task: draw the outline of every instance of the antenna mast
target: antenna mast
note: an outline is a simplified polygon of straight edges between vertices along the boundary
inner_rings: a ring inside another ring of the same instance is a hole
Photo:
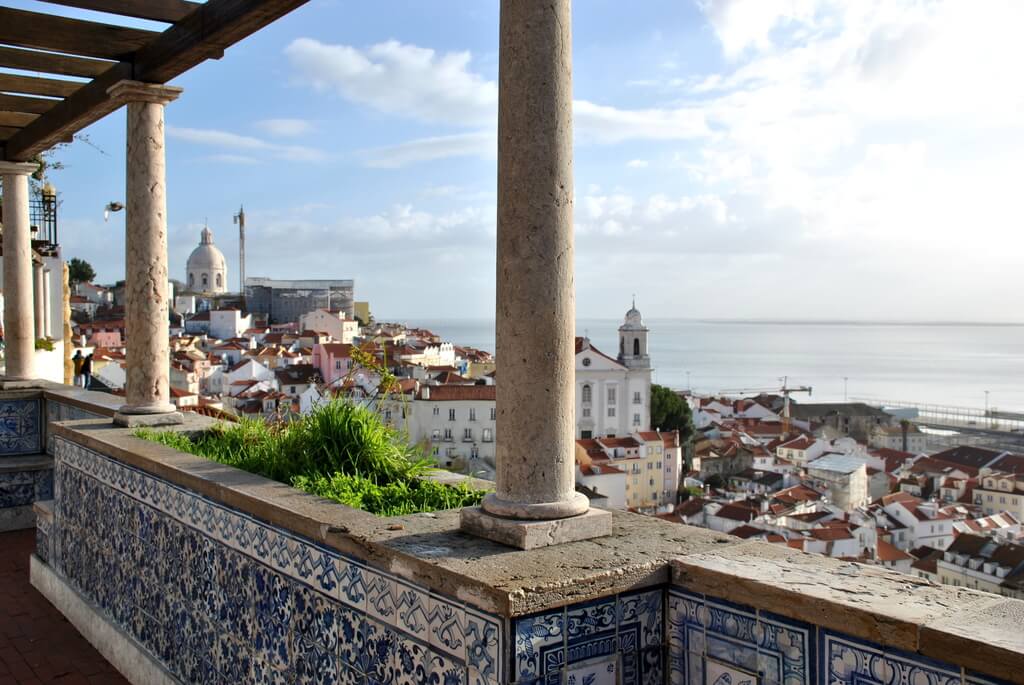
[[[234,223],[239,226],[239,240],[240,294],[244,296],[245,292],[245,219],[244,208],[240,206],[239,213],[233,216]]]

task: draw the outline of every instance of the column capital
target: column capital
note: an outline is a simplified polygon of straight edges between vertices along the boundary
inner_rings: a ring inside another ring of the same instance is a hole
[[[22,162],[0,161],[0,175],[30,175],[39,169],[39,164],[34,162]]]
[[[177,99],[184,90],[180,87],[148,83],[131,80],[121,80],[109,88],[107,92],[110,97],[121,104],[144,102],[165,105]]]

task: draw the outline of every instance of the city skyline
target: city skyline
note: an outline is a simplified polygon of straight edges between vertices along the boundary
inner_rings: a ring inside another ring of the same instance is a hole
[[[636,291],[649,315],[720,318],[1009,321],[1015,317],[997,294],[1013,289],[1021,239],[1013,231],[1013,171],[1024,145],[1019,116],[1024,88],[1011,72],[1022,51],[1009,33],[1022,9],[1008,2],[987,4],[985,14],[956,3],[845,5],[838,3],[651,2],[636,8],[603,1],[575,7],[577,298],[580,317],[616,317],[626,296]],[[176,81],[186,93],[167,109],[170,276],[183,281],[185,261],[207,220],[228,260],[228,284],[237,287],[237,232],[230,219],[243,203],[247,214],[247,272],[250,276],[355,278],[358,297],[388,317],[455,315],[487,318],[493,315],[497,5],[393,3],[394,12],[316,1],[227,52],[223,59]],[[123,277],[123,213],[103,222],[102,205],[123,198],[123,113],[88,128],[89,143],[79,142],[59,154],[68,167],[52,176],[62,194],[61,237],[65,255],[90,260],[102,282]],[[395,286],[398,269],[416,280],[415,296]]]

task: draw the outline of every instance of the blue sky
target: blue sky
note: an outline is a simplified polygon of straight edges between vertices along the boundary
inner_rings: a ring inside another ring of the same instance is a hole
[[[1012,28],[1024,20],[1021,2],[993,0],[979,6],[962,1],[686,0],[578,0],[574,7],[577,277],[579,316],[620,316],[633,292],[648,316],[741,318],[1019,320],[1015,307],[1022,252],[1018,187],[1024,148],[1024,85],[1016,73],[1024,55]],[[230,218],[242,203],[248,216],[247,271],[251,276],[356,278],[357,298],[370,300],[378,317],[490,317],[494,294],[495,121],[498,3],[492,0],[349,2],[322,0],[304,7],[174,82],[186,91],[167,111],[170,258],[172,277],[182,278],[186,259],[206,219],[229,260],[230,280],[237,283],[237,236]],[[66,255],[86,258],[108,282],[123,272],[123,215],[102,222],[102,205],[124,195],[124,113],[119,112],[86,130],[91,144],[77,143],[60,154],[67,167],[53,178],[62,193],[62,239]]]

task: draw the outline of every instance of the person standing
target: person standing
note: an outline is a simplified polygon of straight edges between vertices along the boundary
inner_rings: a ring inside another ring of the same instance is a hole
[[[91,382],[92,368],[93,354],[91,353],[85,357],[82,364],[81,371],[83,379],[83,388],[88,390],[90,386]]]
[[[78,387],[83,387],[82,369],[84,362],[84,357],[83,357],[80,349],[77,350],[72,358],[74,371],[73,384]]]

